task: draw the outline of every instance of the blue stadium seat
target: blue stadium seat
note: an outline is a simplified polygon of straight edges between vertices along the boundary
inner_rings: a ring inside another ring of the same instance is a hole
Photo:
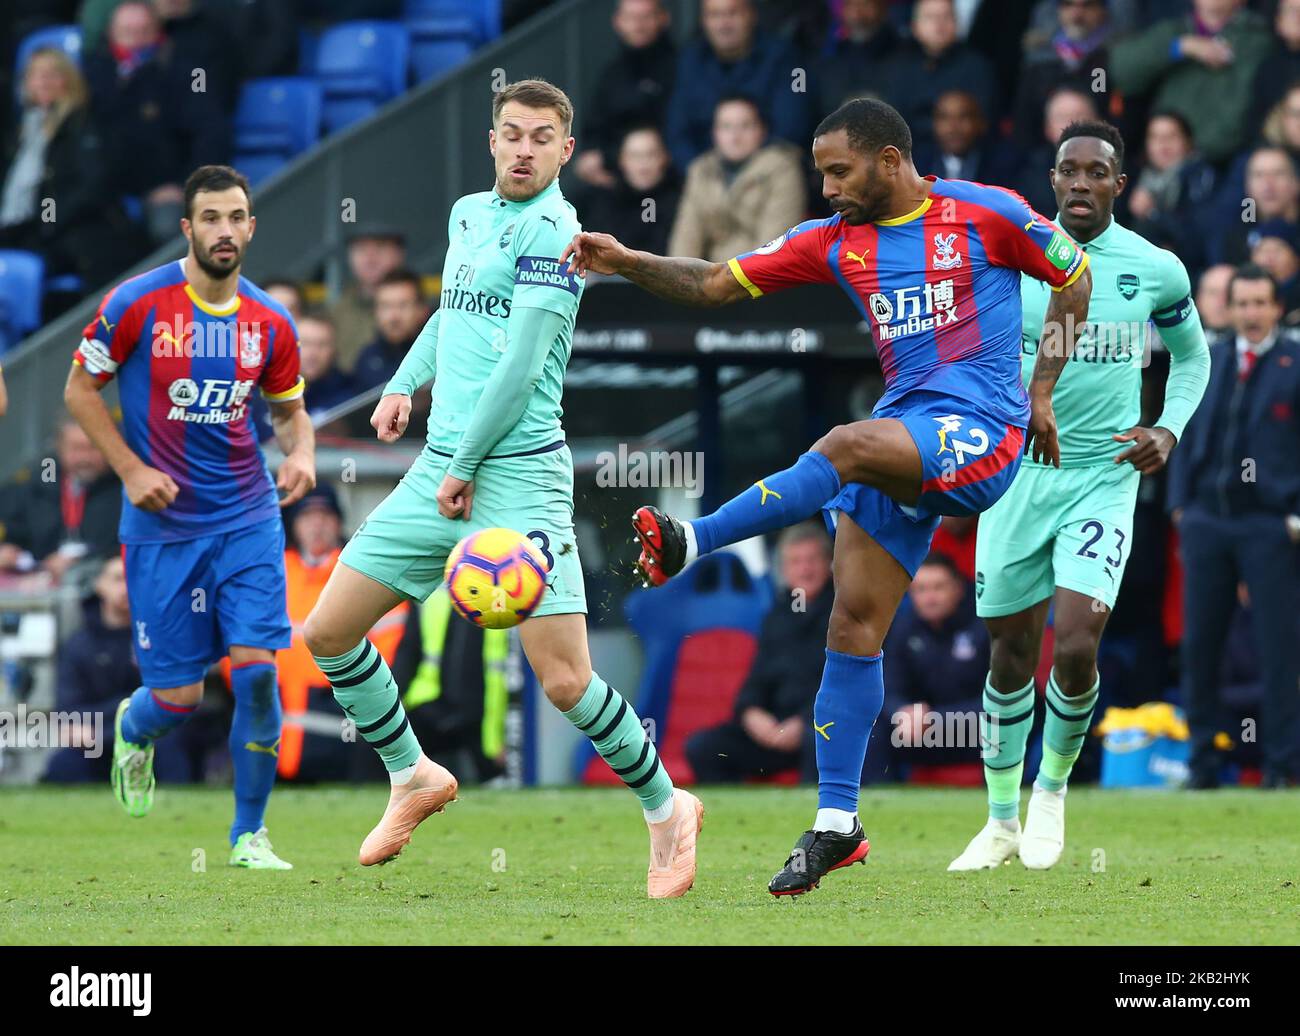
[[[409,62],[410,40],[407,29],[399,24],[381,21],[352,21],[333,26],[322,35],[314,73],[324,91],[323,120],[327,132],[332,132],[369,115],[383,103],[398,95],[405,89]]]
[[[466,18],[440,18],[413,21],[406,24],[411,36],[411,63],[412,77],[415,82],[422,82],[440,75],[456,67],[470,55],[474,48],[474,25]]]
[[[288,159],[313,146],[319,138],[322,113],[322,87],[316,80],[299,77],[272,77],[249,81],[243,86],[234,120],[234,150],[240,154],[276,155]]]
[[[14,78],[16,95],[21,96],[23,73],[32,53],[38,49],[49,48],[62,50],[75,62],[80,63],[82,39],[80,29],[77,25],[58,25],[37,30],[24,37],[17,47],[14,68]]]
[[[304,28],[299,28],[298,72],[302,76],[313,76],[315,73],[320,41],[319,34]]]
[[[420,22],[453,19],[468,19],[473,26],[473,44],[480,45],[501,36],[501,0],[404,0],[403,19],[409,26]]]
[[[0,250],[0,353],[40,326],[44,261],[38,254],[19,250]]]
[[[257,187],[289,163],[291,159],[280,154],[271,153],[265,154],[246,154],[236,153],[232,160],[232,165],[249,180],[250,186]]]

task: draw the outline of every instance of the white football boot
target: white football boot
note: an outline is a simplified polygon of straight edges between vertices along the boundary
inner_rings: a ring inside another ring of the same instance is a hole
[[[1063,852],[1065,831],[1064,806],[1066,787],[1057,792],[1045,790],[1035,784],[1032,791],[1019,850],[1019,859],[1028,869],[1047,870],[1058,862]]]
[[[950,863],[947,870],[953,872],[993,869],[1008,861],[1017,854],[1021,844],[1021,832],[1018,817],[1013,828],[1009,828],[990,818],[984,827],[971,841],[961,855]]]

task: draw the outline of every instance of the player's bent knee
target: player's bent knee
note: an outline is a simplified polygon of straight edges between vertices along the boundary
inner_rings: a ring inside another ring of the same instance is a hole
[[[591,681],[590,670],[584,676],[578,669],[566,668],[542,675],[540,679],[544,692],[551,703],[562,711],[568,711],[578,704]]]
[[[353,640],[350,644],[348,634],[338,628],[317,605],[309,615],[304,625],[304,641],[311,654],[318,658],[330,658],[345,654],[360,641]]]
[[[827,645],[829,649],[840,653],[867,656],[880,652],[889,622],[869,612],[857,612],[847,607],[841,607],[838,599],[833,607],[828,627]]]
[[[1095,677],[1098,639],[1086,630],[1061,637],[1056,641],[1053,656],[1053,666],[1058,687],[1067,696],[1072,697],[1085,694],[1090,690]]]
[[[188,707],[196,706],[201,703],[203,695],[203,682],[199,681],[192,684],[169,688],[153,688],[153,693],[159,698],[168,703]]]

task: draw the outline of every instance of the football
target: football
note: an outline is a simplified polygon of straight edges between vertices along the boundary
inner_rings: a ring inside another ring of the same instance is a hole
[[[531,615],[541,601],[546,588],[547,567],[539,549],[521,533],[505,528],[489,528],[468,535],[457,544],[449,556],[445,570],[445,578],[453,606],[460,616],[487,630],[512,628]]]

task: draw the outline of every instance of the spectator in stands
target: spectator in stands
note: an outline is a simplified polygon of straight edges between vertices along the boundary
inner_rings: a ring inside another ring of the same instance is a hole
[[[771,135],[805,149],[812,116],[807,80],[796,80],[797,70],[807,71],[796,52],[785,42],[757,31],[753,0],[701,0],[701,24],[704,38],[691,44],[681,56],[667,115],[666,139],[677,167],[683,170],[710,146],[714,113],[721,99],[739,92],[754,98],[764,113]]]
[[[375,337],[374,299],[377,286],[385,276],[404,266],[406,259],[406,240],[404,234],[393,228],[372,225],[357,227],[347,239],[347,259],[351,280],[328,310],[328,317],[334,328],[339,364],[345,367],[352,367],[361,349]]]
[[[333,487],[322,481],[286,514],[289,545],[285,553],[287,611],[294,631],[290,646],[277,654],[277,667],[283,711],[283,722],[277,769],[279,778],[307,781],[330,780],[339,781],[384,775],[374,773],[376,757],[358,737],[349,742],[339,736],[345,717],[306,646],[301,630],[339,558],[343,542],[341,509]],[[380,619],[367,634],[387,663],[393,664],[410,606],[403,602]]]
[[[978,515],[958,516],[945,515],[941,519],[940,524],[934,535],[931,548],[932,552],[943,555],[952,562],[965,580],[972,583],[976,580],[975,553],[978,525]]]
[[[669,255],[693,256],[720,262],[767,242],[802,220],[806,210],[805,180],[798,150],[784,141],[768,141],[768,130],[756,103],[748,97],[733,94],[719,101],[714,118],[714,148],[691,163],[669,243]]]
[[[933,174],[946,179],[961,179],[996,185],[1011,186],[1018,172],[1018,165],[1009,144],[991,139],[986,118],[975,95],[965,90],[949,90],[939,95],[935,103],[932,140],[918,146],[915,153],[916,168],[923,174]]]
[[[1257,70],[1268,55],[1272,40],[1265,18],[1246,8],[1242,0],[1192,0],[1190,12],[1182,17],[1166,19],[1133,36],[1115,41],[1111,51],[1112,86],[1132,96],[1149,96],[1154,109],[1176,111],[1196,127],[1198,146],[1208,161],[1222,167],[1248,139],[1252,88]]]
[[[1235,271],[1234,267],[1228,264],[1220,264],[1209,267],[1201,274],[1198,284],[1195,301],[1205,332],[1226,332],[1232,327],[1227,304],[1227,294],[1228,286]]]
[[[1269,273],[1276,282],[1283,309],[1282,324],[1293,326],[1300,321],[1300,259],[1300,229],[1282,220],[1270,220],[1260,225],[1252,238],[1250,262],[1259,266]]]
[[[274,299],[282,304],[296,323],[303,318],[304,308],[304,302],[301,285],[297,282],[288,278],[274,277],[260,281],[260,286]]]
[[[1037,36],[1027,47],[1013,108],[1013,122],[1016,139],[1024,146],[1033,146],[1047,101],[1057,89],[1066,86],[1096,95],[1098,108],[1107,107],[1107,46],[1114,30],[1107,0],[1055,0],[1056,22],[1048,38]]]
[[[950,558],[932,552],[919,567],[908,592],[913,608],[897,619],[886,638],[884,650],[890,661],[885,678],[885,697],[882,715],[890,716],[889,745],[892,761],[936,765],[980,761],[978,739],[964,739],[959,743],[931,744],[938,731],[976,732],[991,649],[985,625],[976,617],[971,589]],[[884,750],[883,736],[877,739],[876,752]]]
[[[231,120],[223,104],[227,94],[220,69],[205,67],[206,50],[193,50],[166,37],[153,7],[141,0],[127,0],[112,12],[106,46],[83,56],[94,116],[104,137],[114,192],[140,198],[150,236],[156,242],[174,242],[183,208],[183,181],[196,166],[227,163],[231,146]],[[195,69],[204,72],[203,89],[196,89]]]
[[[308,314],[297,321],[300,356],[300,371],[305,381],[304,404],[309,414],[314,417],[347,401],[360,391],[352,377],[338,367],[333,328],[326,318]]]
[[[799,767],[806,777],[814,774],[812,714],[824,662],[825,637],[834,595],[831,583],[831,544],[820,523],[813,520],[783,531],[778,544],[778,571],[788,593],[779,595],[762,625],[752,667],[737,695],[732,721],[696,733],[686,742],[685,751],[697,780],[704,783],[733,781]]]
[[[663,127],[677,62],[676,48],[669,31],[669,17],[660,0],[620,0],[611,21],[621,43],[620,50],[603,68],[586,103],[582,147],[573,160],[573,172],[586,183],[606,190],[617,188],[616,166],[629,127],[641,125]]]
[[[1300,538],[1300,454],[1295,447],[1300,428],[1300,347],[1279,329],[1283,309],[1276,284],[1264,269],[1249,264],[1237,270],[1229,286],[1229,309],[1234,331],[1211,344],[1212,373],[1203,402],[1190,421],[1170,469],[1168,506],[1180,533],[1184,577],[1183,698],[1191,731],[1191,788],[1217,787],[1219,777],[1213,737],[1221,727],[1219,686],[1224,642],[1239,580],[1248,587],[1266,696],[1258,730],[1264,761],[1264,787],[1283,787],[1297,775],[1300,663],[1295,626],[1298,607],[1296,571]]]
[[[625,135],[619,148],[616,178],[612,187],[592,190],[582,212],[583,226],[612,234],[630,248],[664,254],[668,252],[669,238],[680,202],[682,187],[659,129],[644,125],[631,128]]]
[[[209,8],[219,5],[202,5],[196,0],[150,0],[161,26],[164,38],[195,63],[189,67],[203,69],[211,79],[206,88],[219,90],[222,106],[232,114],[236,104],[241,66],[241,52],[246,48],[257,48],[262,42],[249,37],[238,38],[231,35],[226,21]]]
[[[428,319],[429,313],[419,276],[411,271],[403,268],[391,272],[381,279],[375,291],[375,310],[376,338],[360,353],[352,374],[358,391],[387,383],[396,372],[398,366]]]
[[[1261,142],[1286,149],[1294,159],[1300,156],[1300,81],[1286,88],[1282,96],[1266,113],[1260,132]]]
[[[1056,199],[1047,173],[1055,164],[1057,142],[1065,128],[1074,122],[1096,120],[1099,116],[1093,96],[1071,87],[1061,87],[1051,95],[1043,112],[1040,141],[1025,155],[1015,188],[1037,212],[1050,218],[1056,213]]]
[[[1260,133],[1269,113],[1300,78],[1300,0],[1279,0],[1274,17],[1274,36],[1269,54],[1261,63],[1255,75],[1252,91],[1252,103],[1249,127],[1253,133]]]
[[[885,72],[889,60],[899,49],[900,37],[889,20],[886,0],[844,0],[837,25],[818,66],[820,110],[828,114],[849,99],[869,95],[882,98],[885,90]]]
[[[1213,168],[1195,153],[1192,126],[1177,112],[1158,112],[1151,117],[1146,128],[1145,162],[1134,186],[1128,193],[1128,207],[1132,220],[1129,227],[1156,244],[1174,251],[1193,273],[1204,265],[1204,218],[1213,196],[1215,181]]]
[[[41,49],[35,52],[24,69],[20,121],[16,138],[6,142],[0,161],[4,170],[0,199],[0,248],[23,249],[39,253],[45,261],[47,277],[73,273],[83,278],[87,289],[103,285],[140,255],[138,235],[109,191],[105,140],[90,123],[86,82],[76,64],[60,49]]]
[[[59,426],[55,457],[42,460],[38,471],[21,473],[0,498],[0,572],[22,572],[41,567],[57,582],[81,558],[102,558],[119,553],[118,532],[123,487],[105,459],[76,421],[67,418]]]
[[[1252,237],[1258,225],[1271,220],[1281,220],[1300,227],[1300,178],[1295,161],[1289,152],[1282,147],[1266,146],[1255,150],[1247,161],[1245,179],[1246,197],[1224,212],[1227,222],[1220,222],[1215,243],[1216,261],[1237,264],[1247,261],[1252,245]]]
[[[997,85],[991,64],[984,56],[959,39],[953,0],[919,0],[913,8],[911,25],[912,35],[889,61],[885,76],[885,99],[899,110],[911,128],[914,144],[932,142],[932,115],[938,95],[951,90],[964,90],[977,97],[981,111],[992,120],[999,116]]]

